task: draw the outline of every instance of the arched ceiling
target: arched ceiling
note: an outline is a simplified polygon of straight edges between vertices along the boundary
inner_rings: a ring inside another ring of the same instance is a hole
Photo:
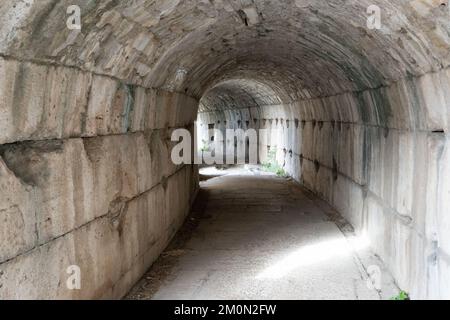
[[[223,99],[238,84],[243,85],[241,95],[245,90],[245,83],[267,85],[283,99],[290,100],[332,95],[343,92],[378,87],[407,76],[419,75],[450,66],[450,25],[448,0],[191,0],[0,0],[0,51],[2,55],[40,62],[61,64],[115,77],[134,84],[184,92],[199,99],[209,88],[224,89]],[[76,4],[82,8],[82,31],[69,30],[66,26],[67,7]],[[382,29],[370,30],[366,27],[369,5],[379,5],[382,16]]]
[[[199,112],[217,111],[221,111],[229,109],[252,108],[267,105],[277,105],[284,102],[283,97],[284,91],[277,92],[271,87],[271,83],[267,84],[258,82],[253,80],[241,79],[231,79],[219,83],[206,92],[200,102]]]

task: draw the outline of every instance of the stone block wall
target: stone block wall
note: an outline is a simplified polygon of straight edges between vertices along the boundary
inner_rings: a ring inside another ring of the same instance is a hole
[[[20,298],[60,299],[119,298],[126,294],[164,249],[183,222],[198,189],[197,167],[191,166],[174,166],[170,160],[172,129],[183,127],[193,131],[193,122],[196,117],[198,101],[182,94],[129,85],[112,78],[84,72],[74,68],[43,65],[0,58],[0,129],[0,251],[0,299]],[[69,277],[67,267],[77,265],[81,270],[81,290],[68,290],[66,282]]]
[[[303,143],[301,152],[302,176],[291,173],[308,188],[329,202],[351,222],[357,232],[368,237],[373,248],[388,266],[401,288],[409,292],[412,298],[450,298],[449,282],[450,272],[449,229],[450,223],[450,160],[449,155],[450,73],[448,69],[415,79],[403,80],[384,88],[314,100],[308,103],[300,103],[301,117],[303,122],[302,137]]]

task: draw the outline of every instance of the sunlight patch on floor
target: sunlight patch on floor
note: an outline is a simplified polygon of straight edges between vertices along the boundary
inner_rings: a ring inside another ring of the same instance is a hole
[[[326,241],[316,244],[304,246],[294,251],[278,262],[257,275],[256,279],[280,279],[299,268],[305,266],[309,266],[329,260],[352,255],[355,250],[365,249],[370,244],[363,238],[356,237],[358,238],[353,239],[350,247],[347,239],[343,238]]]
[[[241,165],[239,166],[233,166],[225,168],[221,168],[214,166],[210,166],[202,168],[199,171],[200,175],[211,177],[216,177],[230,175],[237,175],[241,176],[250,175],[275,175],[272,173],[266,172],[261,169],[261,166],[257,165]]]

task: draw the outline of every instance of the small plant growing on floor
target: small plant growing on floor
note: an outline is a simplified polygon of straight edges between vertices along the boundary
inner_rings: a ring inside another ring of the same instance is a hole
[[[284,169],[281,168],[277,170],[276,173],[277,176],[280,177],[286,178],[288,176]]]
[[[396,296],[391,298],[391,300],[410,300],[408,293],[404,291],[402,291]]]

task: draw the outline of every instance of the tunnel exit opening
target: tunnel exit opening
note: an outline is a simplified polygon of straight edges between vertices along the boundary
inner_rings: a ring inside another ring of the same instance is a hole
[[[284,135],[282,131],[293,129],[289,125],[289,120],[273,124],[273,120],[268,123],[267,118],[273,118],[274,109],[284,119],[286,106],[277,91],[272,88],[273,84],[267,84],[256,79],[242,79],[230,79],[221,81],[207,90],[200,100],[199,111],[196,124],[198,153],[211,153],[215,154],[219,152],[223,155],[224,162],[216,165],[224,166],[249,164],[254,165],[261,165],[269,161],[273,162],[273,167],[279,167],[276,161],[283,161],[281,148],[279,151],[277,145],[283,145],[280,141]],[[267,151],[271,147],[272,151]]]

